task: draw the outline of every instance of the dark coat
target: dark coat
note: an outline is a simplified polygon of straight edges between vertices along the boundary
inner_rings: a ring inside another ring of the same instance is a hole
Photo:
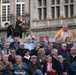
[[[60,62],[58,62],[56,67],[57,69],[57,74],[59,75],[63,73],[63,72],[67,72],[67,64],[64,60],[63,63],[62,63],[64,67],[64,68],[63,70]]]
[[[22,56],[23,58],[24,47],[23,49],[19,48],[16,52],[16,54]]]
[[[29,67],[29,74],[33,75],[32,74],[33,72],[38,69],[42,71],[42,68],[40,64],[38,63],[34,64],[31,62],[28,67]]]
[[[13,42],[11,43],[10,44],[10,49],[15,49],[17,52],[15,45],[15,43]],[[19,43],[21,42],[18,42],[18,47],[19,47]],[[20,48],[18,48],[18,49],[19,49]]]
[[[70,67],[70,69],[71,75],[76,75],[76,61],[72,63]]]
[[[59,44],[58,45],[55,41],[53,44],[53,48],[55,48],[59,50],[61,50],[61,43]]]
[[[22,38],[22,34],[24,30],[23,28],[19,26],[19,23],[22,22],[17,20],[16,23],[16,28],[15,26],[16,34],[18,37],[19,35],[21,39]]]
[[[67,49],[69,53],[70,51],[73,46],[72,42],[71,44],[67,44],[66,42],[67,46]]]
[[[24,62],[28,65],[29,65],[31,61],[29,60],[31,59],[27,59],[23,57],[23,62]]]
[[[46,49],[45,51],[45,55],[50,55],[52,50]]]
[[[43,73],[47,72],[47,61],[44,65],[43,63]],[[56,69],[56,64],[54,63],[52,63],[52,67],[55,71]]]
[[[68,54],[66,58],[66,62],[68,63],[68,66],[70,66],[72,62],[76,61],[76,56],[74,57],[70,54]]]
[[[34,55],[38,56],[38,49],[37,51],[35,47],[34,49],[31,50],[31,55],[30,53],[31,56]]]
[[[15,33],[14,32],[14,27],[13,29],[12,25],[8,25],[10,26],[7,28],[7,37],[9,37],[11,35],[13,37]]]
[[[68,53],[67,48],[65,51],[61,49],[61,50],[58,51],[58,54],[63,56],[63,58],[67,58],[66,57]]]
[[[56,64],[59,62],[56,58],[52,56],[52,62],[54,62]]]
[[[12,62],[13,65],[15,62],[15,58],[14,58],[10,55],[9,54],[8,59],[9,61]]]

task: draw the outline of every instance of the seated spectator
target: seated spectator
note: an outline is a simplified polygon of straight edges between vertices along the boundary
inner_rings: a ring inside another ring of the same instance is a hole
[[[38,59],[39,63],[43,66],[43,65],[46,61],[46,57],[44,48],[40,48],[38,52]]]
[[[51,53],[52,57],[52,63],[53,61],[56,65],[58,61],[57,59],[58,55],[58,50],[54,48]]]
[[[6,41],[5,38],[1,38],[0,49],[3,50],[4,50],[4,45]]]
[[[26,62],[27,66],[30,62],[30,50],[29,49],[25,49],[23,53],[24,57],[23,55],[23,62]]]
[[[0,61],[0,75],[13,75],[12,70],[13,72],[13,67],[12,63],[8,61],[8,55],[4,54],[3,57],[3,61]]]
[[[40,64],[38,63],[37,62],[37,56],[33,55],[32,57],[31,55],[31,63],[29,65],[29,74],[32,75],[43,75],[42,70],[42,68]]]
[[[22,34],[24,30],[22,27],[22,23],[23,24],[21,20],[21,17],[20,14],[17,18],[15,30],[16,30],[16,35],[20,37],[21,38],[22,38]]]
[[[6,22],[5,25],[6,30],[7,28],[7,38],[9,38],[9,39],[14,37],[15,32],[14,34],[14,29],[12,25],[8,25],[10,24]]]
[[[41,44],[36,44],[35,48],[31,50],[31,55],[35,55],[38,56],[38,52],[41,46],[39,45]]]
[[[76,75],[76,60],[71,64],[70,69],[70,75]]]
[[[66,58],[66,62],[68,63],[68,66],[70,66],[72,62],[76,61],[76,48],[74,47],[72,47],[69,54],[68,54]]]
[[[2,50],[2,54],[5,54],[10,55],[10,50],[9,45],[10,44],[6,43],[4,45],[4,50]]]
[[[28,69],[28,68],[27,64],[22,62],[22,57],[19,55],[18,54],[15,58],[16,63],[12,66],[14,66],[14,73],[15,75],[19,75],[21,72],[21,75],[24,74],[24,75],[28,75],[28,71],[27,73]]]
[[[68,54],[67,47],[66,43],[62,43],[61,50],[58,51],[58,54],[63,56],[63,58],[66,58],[67,54]]]
[[[60,75],[67,75],[67,65],[62,55],[58,55],[58,61],[59,61],[56,66],[57,68],[57,74]]]
[[[55,36],[55,37],[59,37],[62,42],[65,42],[65,38],[67,37],[71,38],[70,39],[72,43],[74,39],[73,37],[73,34],[71,32],[68,28],[68,25],[63,25],[63,28],[59,30]]]
[[[20,42],[19,47],[19,48],[16,52],[16,54],[22,56],[23,58],[24,47],[24,43]]]
[[[15,49],[17,51],[19,48],[19,43],[21,42],[18,41],[18,37],[16,36],[13,37],[13,41],[14,42],[10,43],[10,49]]]
[[[43,72],[44,74],[47,73],[47,75],[56,75],[56,65],[53,61],[52,63],[52,56],[51,55],[47,55],[47,61],[43,66]]]
[[[66,36],[65,42],[67,45],[67,49],[69,53],[70,51],[70,50],[73,46],[73,44],[68,36],[67,38]]]
[[[53,44],[51,42],[50,44],[49,42],[48,47],[45,51],[46,53],[44,54],[48,55],[52,53],[51,52],[53,48]]]
[[[55,48],[59,50],[61,49],[61,42],[59,37],[57,37],[56,36],[55,41],[53,44],[53,48]]]
[[[26,39],[26,43],[24,44],[24,48],[27,49],[31,50],[30,51],[35,48],[34,42],[33,44],[31,41],[32,40],[31,37],[27,37]]]
[[[14,64],[15,63],[16,51],[17,50],[11,49],[10,52],[11,53],[8,57],[8,60],[13,63],[11,64]]]
[[[37,43],[41,45],[43,47],[45,48],[43,49],[47,49],[48,44],[49,43],[45,41],[45,38],[43,34],[40,34],[39,37],[39,41]]]

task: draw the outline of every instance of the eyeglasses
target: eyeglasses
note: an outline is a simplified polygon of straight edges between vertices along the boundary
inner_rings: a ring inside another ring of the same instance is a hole
[[[43,38],[45,37],[41,37],[39,38]]]

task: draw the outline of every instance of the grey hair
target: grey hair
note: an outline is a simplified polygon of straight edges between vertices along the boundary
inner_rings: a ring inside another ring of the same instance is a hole
[[[66,24],[64,24],[63,27],[68,27],[68,25]]]
[[[63,44],[60,46],[64,47],[62,46],[67,46],[67,44],[66,43],[62,43]]]
[[[52,56],[53,54],[53,53],[56,49],[57,53],[58,51],[55,47],[51,52]]]

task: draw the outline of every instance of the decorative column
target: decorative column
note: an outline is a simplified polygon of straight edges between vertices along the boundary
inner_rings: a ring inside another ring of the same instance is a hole
[[[76,0],[74,0],[74,15],[76,18]]]
[[[76,0],[74,0],[74,16],[73,14],[74,20],[75,25],[76,23]]]
[[[63,21],[65,17],[64,6],[64,0],[60,0],[60,24],[63,25],[64,23],[64,21]]]
[[[64,6],[64,0],[60,0],[60,17],[65,17]]]
[[[25,0],[25,14],[29,14],[30,12],[30,0]]]
[[[11,25],[15,25],[16,21],[16,4],[17,0],[11,0],[10,3],[10,23]]]

